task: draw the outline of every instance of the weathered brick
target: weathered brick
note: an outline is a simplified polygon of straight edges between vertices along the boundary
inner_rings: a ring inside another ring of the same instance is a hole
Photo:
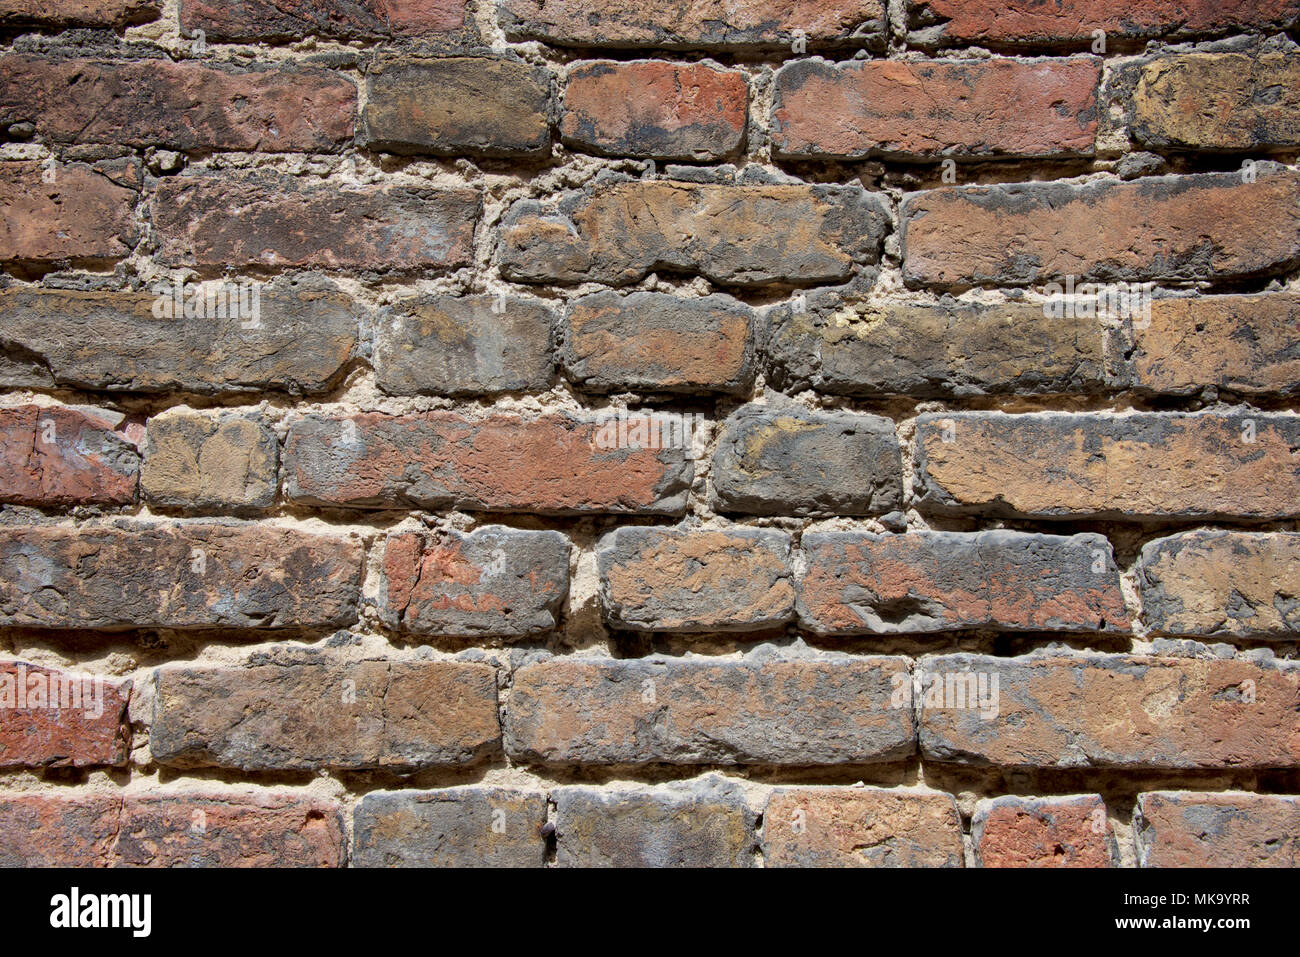
[[[603,155],[701,161],[717,160],[738,153],[745,143],[749,88],[745,74],[697,63],[683,64],[653,60],[632,62],[602,61],[577,65],[569,74],[564,95],[564,111],[559,130],[567,146]]]
[[[114,863],[114,848],[119,826],[122,802],[120,797],[110,793],[81,792],[74,796],[52,793],[12,793],[0,793],[0,867],[9,868],[51,867],[104,868]]]
[[[926,61],[875,60],[834,64],[821,59],[799,59],[776,72],[772,113],[772,145],[778,157],[853,159],[868,157],[919,159],[946,156],[961,158],[1054,157],[1092,154],[1097,130],[1097,93],[1102,61],[1089,57],[1069,59],[999,59]]]
[[[819,634],[911,634],[975,628],[1075,632],[1123,632],[1129,628],[1129,620],[1110,544],[1103,535],[1087,534],[1064,537],[999,530],[978,533],[922,532],[894,535],[847,532],[807,533],[802,540],[808,563],[799,580],[800,625]]]
[[[611,291],[583,297],[572,304],[565,319],[561,358],[567,377],[586,391],[609,392],[637,389],[668,392],[715,392],[743,395],[752,387],[755,361],[755,317],[752,309],[729,296],[712,295],[698,299],[687,299],[664,293],[638,292],[624,297]]]
[[[1239,793],[1211,794],[1192,792],[1152,792],[1139,795],[1134,827],[1140,866],[1168,868],[1203,867],[1300,867],[1300,800],[1295,797]]]
[[[1293,639],[1300,635],[1300,533],[1251,534],[1220,531],[1197,531],[1149,542],[1142,550],[1138,567],[1144,622],[1157,634],[1215,637]]]
[[[284,791],[250,794],[210,792],[131,794],[124,797],[117,855],[122,865],[136,867],[340,867],[346,864],[346,841],[339,804]]]
[[[765,867],[963,867],[962,825],[955,802],[951,795],[907,789],[892,790],[857,787],[820,787],[812,788],[778,788],[771,793],[764,812],[763,843]]]
[[[292,423],[283,453],[287,495],[295,502],[363,508],[419,507],[429,509],[453,507],[496,512],[682,514],[694,469],[683,448],[618,447],[617,423],[557,413],[533,417],[499,413],[475,421],[451,412],[417,415],[364,414],[346,418],[305,417]]]
[[[181,289],[182,309],[175,309],[175,286],[158,285],[152,293],[67,291],[30,288],[0,289],[0,387],[66,386],[112,391],[221,393],[271,389],[300,393],[320,393],[334,385],[357,350],[359,307],[322,276],[282,277],[257,287],[261,314],[256,324],[240,314],[211,316],[197,308],[197,287],[186,286]],[[193,316],[185,316],[185,302],[195,302]],[[10,358],[13,370],[6,373],[3,359]]]
[[[0,661],[0,767],[86,767],[120,765],[126,761],[129,733],[124,723],[131,683],[107,679],[100,676],[63,671],[21,661]]]
[[[548,389],[554,378],[552,347],[555,314],[543,304],[515,297],[430,295],[403,300],[382,317],[376,332],[374,364],[379,387],[389,394],[479,395],[522,390],[540,391]]]
[[[926,761],[1062,768],[1237,769],[1295,767],[1300,764],[1300,670],[1237,659],[1166,658],[1124,655],[1049,655],[1013,658],[960,654],[920,660],[917,667],[929,684],[920,696],[920,745]],[[976,690],[982,694],[978,706],[972,703]]]
[[[1300,392],[1300,352],[1296,347],[1296,336],[1300,328],[1300,298],[1289,294],[1205,296],[1152,300],[1149,321],[1134,322],[1127,331],[1132,337],[1132,378],[1138,390],[1164,394],[1186,395],[1199,393],[1208,385],[1249,396],[1274,394],[1291,395]]]
[[[500,750],[496,670],[488,664],[445,660],[340,660],[310,651],[298,655],[287,649],[253,657],[244,667],[167,666],[156,671],[149,747],[157,763],[175,767],[216,767],[246,771],[331,769],[340,770],[389,769],[404,770],[473,763]]]
[[[331,71],[301,67],[240,69],[192,61],[150,60],[55,59],[26,55],[0,57],[0,125],[30,121],[40,139],[60,143],[110,143],[137,146],[163,146],[181,150],[230,150],[280,152],[334,152],[353,140],[357,110],[357,91],[353,81]]]
[[[1160,414],[976,413],[926,414],[917,419],[917,494],[919,507],[938,513],[965,513],[1059,519],[1082,516],[1131,520],[1236,518],[1246,520],[1275,519],[1300,514],[1300,417],[1243,409],[1240,413]]]
[[[6,474],[0,489],[0,503],[48,506],[129,504],[135,501],[140,463],[136,446],[117,429],[114,413],[60,406],[27,405],[0,410],[0,466]]]
[[[901,506],[903,496],[901,454],[893,422],[882,417],[843,412],[815,412],[793,407],[745,406],[726,421],[713,463],[714,505],[721,511],[763,515],[801,515],[816,514],[863,515],[888,512]]]
[[[493,787],[466,787],[431,791],[372,792],[364,796],[354,811],[354,845],[352,864],[357,867],[442,867],[465,868],[498,867],[543,867],[547,845],[542,830],[547,821],[546,794]]]
[[[50,167],[35,161],[0,162],[0,260],[39,263],[83,260],[92,263],[103,263],[128,257],[140,234],[133,215],[138,193],[82,162]]]
[[[911,41],[926,44],[1037,45],[1093,44],[1095,31],[1102,30],[1113,40],[1136,41],[1157,37],[1213,35],[1244,30],[1271,30],[1292,26],[1300,12],[1298,0],[1141,0],[1056,0],[1048,5],[1040,0],[907,0],[908,23],[915,29]]]
[[[754,867],[756,814],[748,807],[739,786],[723,778],[711,776],[695,782],[664,787],[611,790],[579,786],[558,788],[551,793],[556,806],[557,863],[563,867],[612,867],[699,868]]]
[[[729,0],[702,0],[685,4],[655,6],[628,0],[500,0],[500,18],[509,40],[536,39],[563,46],[622,48],[762,49],[789,48],[799,34],[816,45],[879,45],[883,40],[887,17],[882,0],[746,0],[740,4]]]
[[[470,263],[475,225],[481,211],[481,196],[472,190],[407,187],[363,187],[342,190],[328,185],[307,185],[292,175],[262,173],[171,177],[160,182],[153,203],[153,222],[159,238],[159,260],[173,265],[230,267],[238,265],[325,267],[333,269],[420,270],[453,269]]]
[[[356,621],[362,562],[361,546],[355,539],[304,533],[280,527],[227,524],[131,524],[118,527],[0,527],[0,625],[64,629],[157,627],[174,628],[344,628]]]
[[[256,417],[232,413],[212,413],[170,410],[148,421],[140,483],[146,499],[154,505],[204,511],[222,510],[265,509],[274,504],[278,489],[278,441],[274,433]]]
[[[1134,182],[1099,181],[1082,184],[1040,183],[945,188],[907,195],[902,202],[904,274],[907,284],[957,288],[978,284],[1026,285],[1069,276],[1089,281],[1204,281],[1267,275],[1293,267],[1300,253],[1300,177],[1274,163],[1259,163],[1256,182],[1246,182],[1239,172],[1150,177]]]
[[[181,27],[188,33],[202,29],[210,39],[245,41],[252,40],[295,40],[315,35],[344,39],[458,37],[467,27],[466,0],[290,0],[180,0],[179,10]]]
[[[0,24],[53,24],[71,26],[116,26],[149,21],[157,18],[161,4],[158,0],[0,0]]]
[[[1100,868],[1118,866],[1118,849],[1103,799],[1097,794],[1073,797],[1036,799],[1007,796],[979,801],[972,820],[972,837],[978,866],[993,868],[1025,867]]]
[[[911,709],[893,706],[894,690],[908,680],[909,661],[902,658],[837,658],[764,660],[651,659],[619,660],[552,658],[516,670],[505,720],[506,749],[513,758],[550,765],[745,764],[812,766],[903,760],[916,749]]]
[[[451,532],[437,539],[414,533],[402,533],[389,537],[385,550],[379,612],[387,626],[406,633],[462,637],[525,637],[556,629],[569,588],[570,544],[562,534],[552,531],[524,531],[489,525],[468,534]]]
[[[662,181],[639,181],[596,186],[565,196],[553,210],[534,200],[519,201],[507,212],[502,225],[501,268],[505,278],[523,282],[580,283],[590,281],[620,286],[638,282],[653,270],[697,274],[723,285],[754,286],[780,281],[802,284],[848,279],[858,264],[877,262],[888,225],[887,207],[882,197],[857,187],[786,185],[743,186]]]
[[[835,296],[807,297],[807,308],[780,306],[770,311],[767,351],[775,378],[794,389],[810,386],[827,394],[857,396],[897,394],[926,398],[994,394],[1093,394],[1106,390],[1104,331],[1101,321],[1051,314],[1041,303],[1012,301],[996,305],[947,301],[937,303],[845,302]]]
[[[547,69],[504,58],[449,57],[429,60],[407,60],[377,64],[367,75],[367,103],[364,113],[363,142],[372,149],[398,153],[488,156],[542,156],[550,154],[551,77]]]
[[[1169,147],[1194,150],[1252,150],[1300,145],[1300,57],[1288,54],[1218,53],[1158,57],[1140,66],[1132,98],[1132,137],[1141,145],[1160,148]]]
[[[602,538],[597,555],[601,578],[600,598],[606,621],[615,628],[643,631],[682,632],[741,631],[783,625],[793,619],[795,594],[792,578],[789,536],[784,532],[746,528],[712,529],[623,527]]]

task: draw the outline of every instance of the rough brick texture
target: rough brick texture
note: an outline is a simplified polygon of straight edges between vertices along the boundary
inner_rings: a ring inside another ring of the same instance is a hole
[[[0,768],[69,767],[117,766],[125,762],[129,735],[124,724],[130,688],[129,683],[107,680],[101,676],[50,669],[23,661],[0,661]]]
[[[48,506],[129,504],[135,500],[140,466],[136,445],[116,430],[112,414],[58,407],[29,406],[0,410],[0,456],[7,478],[0,492],[0,502]]]
[[[349,39],[458,35],[467,24],[466,0],[351,0],[196,0],[180,0],[180,23],[186,31],[203,30],[210,38],[226,40],[289,40],[318,35]]]
[[[0,250],[0,260],[26,262],[85,261],[89,263],[104,263],[127,257],[140,235],[132,214],[138,196],[132,188],[83,163],[61,165],[53,160],[41,163],[28,161],[0,162]]]
[[[1140,795],[1134,822],[1141,867],[1296,867],[1300,862],[1300,841],[1296,827],[1300,820],[1300,805],[1294,797],[1242,794],[1211,794],[1184,792],[1159,792]]]
[[[543,832],[547,820],[546,795],[499,788],[472,787],[425,792],[379,792],[368,794],[357,805],[354,818],[355,844],[352,862],[357,867],[542,867],[546,856],[546,842]]]
[[[141,479],[144,496],[153,505],[207,511],[232,511],[264,509],[274,504],[278,490],[278,441],[272,430],[253,416],[175,412],[154,418],[148,422]]]
[[[1098,794],[1054,799],[1027,799],[1008,796],[980,802],[972,821],[972,834],[976,857],[980,866],[993,868],[1034,867],[1104,868],[1118,865],[1118,848],[1104,801]]]

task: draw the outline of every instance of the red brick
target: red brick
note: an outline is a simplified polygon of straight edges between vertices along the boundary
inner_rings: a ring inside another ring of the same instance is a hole
[[[606,423],[594,418],[555,414],[530,417],[499,413],[477,420],[448,412],[397,416],[363,414],[348,418],[303,417],[291,425],[283,457],[288,498],[299,503],[366,508],[416,507],[434,509],[452,507],[496,512],[681,514],[694,470],[684,448],[620,447],[617,420]]]
[[[336,150],[353,140],[358,96],[353,81],[330,71],[306,68],[244,70],[162,59],[131,61],[45,58],[17,55],[0,58],[0,124],[31,121],[39,139],[62,143],[110,143],[137,146],[164,146],[181,150],[216,150],[328,152]]]
[[[238,524],[132,523],[116,527],[0,527],[0,625],[68,629],[119,629],[147,627],[253,629],[327,629],[345,627],[356,621],[361,579],[362,551],[359,541],[339,536],[308,534],[280,527]]]
[[[922,679],[919,704],[921,752],[927,761],[1016,767],[1161,769],[1165,770],[1300,768],[1300,669],[1258,664],[1242,659],[1205,659],[1083,654],[1009,658],[963,654],[922,659],[916,667]],[[972,708],[972,692],[981,698]]]
[[[100,676],[62,671],[20,661],[0,661],[0,767],[88,767],[124,764],[130,736],[125,722],[130,683],[106,679]]]
[[[972,834],[976,857],[980,866],[994,868],[1030,867],[1079,868],[1105,868],[1119,865],[1118,850],[1104,801],[1097,794],[1076,797],[1035,799],[1008,796],[980,802],[972,819]]]
[[[0,503],[48,506],[129,504],[135,502],[140,464],[137,447],[106,417],[67,407],[30,405],[0,410],[0,464],[7,476],[0,490]]]
[[[98,264],[128,257],[140,233],[133,216],[138,193],[87,165],[79,163],[49,167],[34,161],[0,162],[0,261],[42,262],[85,261]]]
[[[332,269],[433,270],[457,268],[471,262],[474,228],[481,211],[481,196],[472,190],[395,187],[338,188],[325,185],[308,185],[299,178],[276,174],[258,173],[175,177],[161,181],[153,202],[153,219],[159,239],[159,258],[170,264],[228,268],[239,265],[328,267]]]
[[[1063,519],[1085,517],[1133,520],[1234,518],[1260,520],[1300,515],[1300,417],[1243,410],[1236,414],[1175,414],[962,413],[922,415],[917,422],[917,495],[920,508],[933,512]]]
[[[467,25],[466,0],[180,0],[180,23],[187,34],[202,28],[210,39],[231,40],[265,40],[298,39],[313,35],[350,39],[393,37],[425,38],[459,34]]]
[[[155,762],[174,768],[214,767],[247,771],[296,770],[405,770],[475,763],[500,751],[496,669],[484,663],[444,660],[343,660],[314,652],[281,648],[252,659],[246,666],[169,666],[155,671],[150,747]]]
[[[341,809],[337,803],[275,791],[249,794],[216,792],[132,794],[124,798],[120,832],[116,848],[121,865],[140,867],[340,867],[346,864],[346,846]]]
[[[566,143],[574,148],[604,155],[707,161],[730,156],[742,148],[745,139],[748,103],[748,83],[743,72],[716,69],[702,64],[680,64],[657,61],[620,62],[604,61],[576,65],[569,75],[564,98],[564,113],[559,130]]]
[[[1078,632],[1126,631],[1130,624],[1110,544],[1103,536],[1092,534],[1064,537],[992,530],[983,533],[925,532],[883,536],[848,532],[806,533],[801,542],[808,559],[799,584],[801,625],[819,634],[911,634],[975,628]]]
[[[1096,181],[1083,184],[1042,183],[944,188],[907,195],[902,202],[904,277],[909,286],[1027,285],[1072,276],[1077,280],[1122,281],[1216,280],[1266,275],[1292,268],[1300,254],[1300,176],[1274,163],[1259,163],[1256,182],[1245,182],[1240,172],[1151,177],[1135,182]]]
[[[1139,795],[1134,825],[1140,867],[1173,868],[1279,867],[1294,868],[1300,865],[1300,797],[1238,793],[1212,794],[1189,792],[1154,792]]]
[[[30,23],[75,26],[117,26],[156,19],[162,3],[157,0],[0,0],[0,24],[25,24]]]
[[[950,795],[914,790],[853,787],[778,788],[771,793],[764,814],[763,841],[765,867],[963,867],[962,824],[955,801]]]
[[[1103,29],[1112,40],[1136,41],[1154,37],[1208,35],[1245,30],[1270,30],[1292,26],[1300,12],[1298,0],[1090,0],[966,0],[908,0],[909,24],[917,29],[939,24],[912,39],[931,42],[961,44],[1030,44],[1035,45],[1092,44],[1094,31]]]
[[[79,792],[67,795],[50,793],[22,794],[10,792],[0,794],[0,867],[50,867],[105,868],[115,863],[114,848],[121,815],[122,799],[111,793]]]
[[[1092,154],[1097,126],[1097,91],[1101,68],[1098,58],[1036,60],[1000,59],[928,61],[876,60],[834,64],[821,60],[799,60],[784,67],[776,74],[773,110],[773,147],[778,156],[789,158],[929,158],[939,156],[963,158],[1068,156]]]

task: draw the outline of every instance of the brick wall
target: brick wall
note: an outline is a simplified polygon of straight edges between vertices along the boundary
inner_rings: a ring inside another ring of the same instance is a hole
[[[0,0],[0,456],[0,864],[1163,866],[1300,864],[1300,127],[1298,0],[1059,0],[895,0],[274,2],[262,0]]]

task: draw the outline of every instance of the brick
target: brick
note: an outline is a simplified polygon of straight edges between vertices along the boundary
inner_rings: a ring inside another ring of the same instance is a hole
[[[355,840],[352,863],[356,867],[540,868],[545,864],[546,840],[542,832],[547,820],[546,794],[493,787],[468,787],[427,791],[373,792],[363,796],[354,813]]]
[[[697,63],[683,64],[653,60],[632,62],[604,61],[579,64],[570,71],[566,86],[560,132],[565,143],[574,149],[603,155],[639,157],[666,160],[715,161],[738,153],[745,144],[749,89],[745,74]]]
[[[322,393],[337,383],[357,349],[359,307],[322,276],[283,277],[256,287],[262,317],[255,327],[241,312],[217,317],[197,308],[197,287],[186,285],[181,290],[182,309],[175,309],[176,287],[159,284],[149,293],[12,288],[0,291],[0,387],[68,386],[103,391],[226,393],[272,390],[300,393]],[[195,302],[194,315],[185,316],[185,303]],[[6,374],[2,359],[8,356],[14,371]]]
[[[182,29],[190,34],[199,29],[204,30],[209,39],[243,41],[256,40],[296,40],[315,35],[344,39],[404,38],[458,38],[468,27],[465,0],[283,0],[180,0],[180,21]]]
[[[257,629],[324,629],[344,627],[356,622],[362,562],[361,546],[355,539],[306,533],[275,526],[135,522],[118,527],[13,527],[0,529],[0,625],[68,629],[114,629],[143,627]]]
[[[357,91],[353,81],[330,71],[307,68],[236,69],[197,62],[160,59],[129,61],[78,58],[62,59],[17,55],[0,58],[0,124],[31,122],[41,140],[63,143],[112,143],[139,147],[163,146],[179,150],[230,150],[276,152],[334,152],[352,141],[356,125]]]
[[[600,598],[605,620],[614,628],[653,632],[698,632],[755,630],[783,625],[793,619],[795,598],[790,561],[790,540],[787,533],[760,529],[637,528],[624,527],[602,538],[596,555],[601,577]]]
[[[122,801],[112,793],[79,792],[75,797],[52,793],[0,793],[0,867],[11,868],[57,867],[98,868],[109,867],[114,861],[114,846],[118,831]]]
[[[210,413],[170,410],[148,421],[140,483],[146,499],[153,505],[202,511],[267,509],[276,502],[278,487],[278,441],[274,433],[257,417],[226,413]]]
[[[115,413],[58,406],[26,405],[0,410],[0,464],[7,477],[0,490],[0,503],[50,507],[80,505],[121,505],[135,502],[140,464],[136,446],[116,428]]]
[[[264,792],[250,795],[218,792],[162,793],[126,795],[117,850],[122,865],[136,867],[343,867],[347,860],[341,808],[337,803],[298,795],[292,792]]]
[[[771,375],[792,388],[812,387],[826,394],[871,397],[894,394],[926,398],[981,395],[1096,394],[1107,389],[1103,323],[1049,312],[1041,303],[1012,301],[995,305],[957,302],[844,302],[836,296],[808,297],[806,309],[783,305],[770,311],[767,345]]]
[[[586,391],[602,393],[636,390],[679,393],[704,392],[745,395],[753,385],[756,321],[753,309],[730,297],[718,294],[690,300],[663,293],[639,292],[626,296],[603,291],[577,300],[569,309],[564,324],[561,359],[567,378]]]
[[[1300,633],[1300,533],[1241,533],[1218,531],[1196,531],[1153,541],[1143,547],[1138,565],[1144,622],[1151,631],[1163,635],[1294,640]]]
[[[915,29],[911,42],[924,44],[1037,45],[1092,44],[1094,30],[1104,30],[1112,41],[1136,42],[1150,38],[1211,35],[1248,30],[1266,31],[1292,26],[1300,12],[1297,0],[1144,0],[1139,4],[1126,0],[1057,0],[1049,5],[1037,0],[907,0],[908,24]]]
[[[1274,163],[1260,163],[1256,182],[1245,182],[1239,172],[1150,177],[1134,182],[1096,181],[1083,184],[1039,183],[945,188],[907,195],[902,202],[904,276],[908,285],[956,288],[980,284],[1027,285],[1070,276],[1087,281],[1204,281],[1263,276],[1292,268],[1300,251],[1300,178]]]
[[[795,407],[744,406],[726,420],[713,462],[714,504],[720,511],[762,515],[804,515],[815,514],[868,515],[892,511],[901,505],[903,496],[901,454],[893,423],[883,417],[842,412],[813,412]]]
[[[1132,336],[1132,376],[1137,390],[1159,394],[1192,395],[1210,386],[1248,396],[1292,395],[1300,391],[1300,357],[1295,350],[1295,338],[1300,329],[1300,298],[1286,294],[1207,296],[1152,300],[1149,321],[1133,323],[1126,331]]]
[[[802,540],[808,563],[799,580],[799,613],[801,626],[822,635],[885,634],[916,634],[976,628],[1017,631],[1126,632],[1130,623],[1111,546],[1103,535],[1083,534],[1067,537],[998,530],[978,533],[922,532],[894,535],[847,532],[806,533]]]
[[[756,815],[748,808],[739,785],[712,775],[699,781],[659,788],[642,788],[614,791],[578,786],[558,788],[551,793],[556,806],[557,863],[560,867],[723,868],[754,866]]]
[[[550,149],[551,78],[547,69],[504,58],[449,57],[440,59],[381,63],[372,68],[366,77],[367,95],[362,140],[369,148],[388,152],[499,157],[514,156],[548,156]]]
[[[972,822],[972,837],[978,866],[993,868],[1028,867],[1077,868],[1102,868],[1119,866],[1118,848],[1103,799],[1098,795],[1084,795],[1076,797],[1036,799],[1007,796],[979,801]]]
[[[1210,794],[1191,792],[1152,792],[1139,795],[1134,824],[1139,866],[1168,868],[1207,867],[1293,867],[1300,866],[1300,800],[1295,797],[1238,793]]]
[[[540,40],[561,46],[621,48],[761,49],[790,48],[800,30],[811,45],[881,45],[887,21],[882,0],[746,0],[742,4],[723,0],[704,0],[686,5],[656,7],[631,0],[500,0],[500,20],[509,40]]]
[[[1167,658],[1123,655],[1049,655],[1013,658],[960,654],[920,660],[917,667],[929,683],[920,696],[920,745],[925,760],[966,764],[1073,769],[1104,768],[1184,770],[1197,769],[1253,769],[1295,767],[1300,761],[1300,670],[1261,665],[1242,659]],[[972,707],[971,691],[983,691],[978,707]]]
[[[922,415],[917,421],[917,504],[923,511],[1064,519],[1082,516],[1127,520],[1274,519],[1295,515],[1300,498],[1300,417],[1243,410],[1237,414],[1166,414],[970,413]]]
[[[78,261],[103,264],[129,256],[139,236],[139,229],[133,216],[138,193],[85,164],[75,163],[48,168],[36,161],[0,162],[0,261],[43,263]]]
[[[161,4],[155,0],[0,0],[0,24],[50,24],[72,26],[116,26],[149,21],[157,18]]]
[[[694,470],[683,448],[618,447],[617,423],[563,414],[548,414],[534,417],[500,413],[476,421],[450,412],[398,416],[364,414],[346,418],[303,417],[291,425],[284,452],[287,496],[298,503],[365,508],[417,507],[426,509],[457,508],[495,512],[529,512],[558,515],[595,513],[682,514]]]
[[[655,270],[696,274],[722,285],[755,286],[781,281],[800,284],[846,280],[858,264],[878,262],[889,219],[885,200],[858,187],[785,185],[743,186],[660,181],[641,181],[601,185],[566,195],[553,212],[535,200],[520,201],[509,209],[502,226],[501,267],[504,278],[520,282],[632,284]]]
[[[438,538],[410,533],[393,534],[386,543],[379,607],[381,617],[387,626],[405,633],[461,637],[527,637],[556,629],[569,588],[570,544],[562,534],[552,531],[523,531],[489,525],[468,534],[450,532]]]
[[[1196,150],[1249,150],[1300,146],[1300,57],[1286,54],[1220,53],[1159,57],[1141,66],[1133,94],[1131,135],[1142,146]]]
[[[398,303],[381,321],[376,332],[374,363],[379,387],[389,394],[482,395],[513,391],[542,391],[550,388],[554,378],[552,347],[555,314],[542,303],[513,297],[432,295],[413,297]]]
[[[314,652],[297,655],[287,649],[254,657],[246,665],[234,667],[168,666],[155,671],[150,747],[154,760],[165,766],[182,768],[213,767],[244,771],[414,769],[472,764],[500,750],[496,669],[486,664],[446,660],[340,660]]]
[[[764,812],[763,845],[765,867],[963,867],[962,829],[956,804],[951,795],[905,789],[892,790],[857,787],[828,787],[780,788],[771,792]]]
[[[334,269],[421,270],[455,269],[471,262],[474,227],[481,211],[481,196],[472,190],[404,187],[361,187],[346,190],[324,185],[306,185],[296,177],[270,173],[171,177],[160,182],[153,203],[153,220],[159,239],[159,260],[171,265],[230,267],[239,265],[319,267]]]
[[[999,59],[927,61],[873,60],[834,64],[818,58],[797,60],[776,72],[772,113],[772,139],[775,155],[790,159],[932,158],[1061,157],[1092,154],[1096,137],[1101,60],[1089,58],[1033,60]]]
[[[130,684],[93,675],[68,672],[19,661],[0,661],[0,768],[89,767],[125,764],[130,734],[125,723]]]
[[[907,658],[834,658],[822,659],[759,660],[657,659],[616,660],[553,658],[517,669],[505,720],[506,751],[514,759],[546,765],[619,765],[674,764],[817,766],[903,760],[915,751],[915,735],[911,710],[891,704],[895,688],[908,680]]]

